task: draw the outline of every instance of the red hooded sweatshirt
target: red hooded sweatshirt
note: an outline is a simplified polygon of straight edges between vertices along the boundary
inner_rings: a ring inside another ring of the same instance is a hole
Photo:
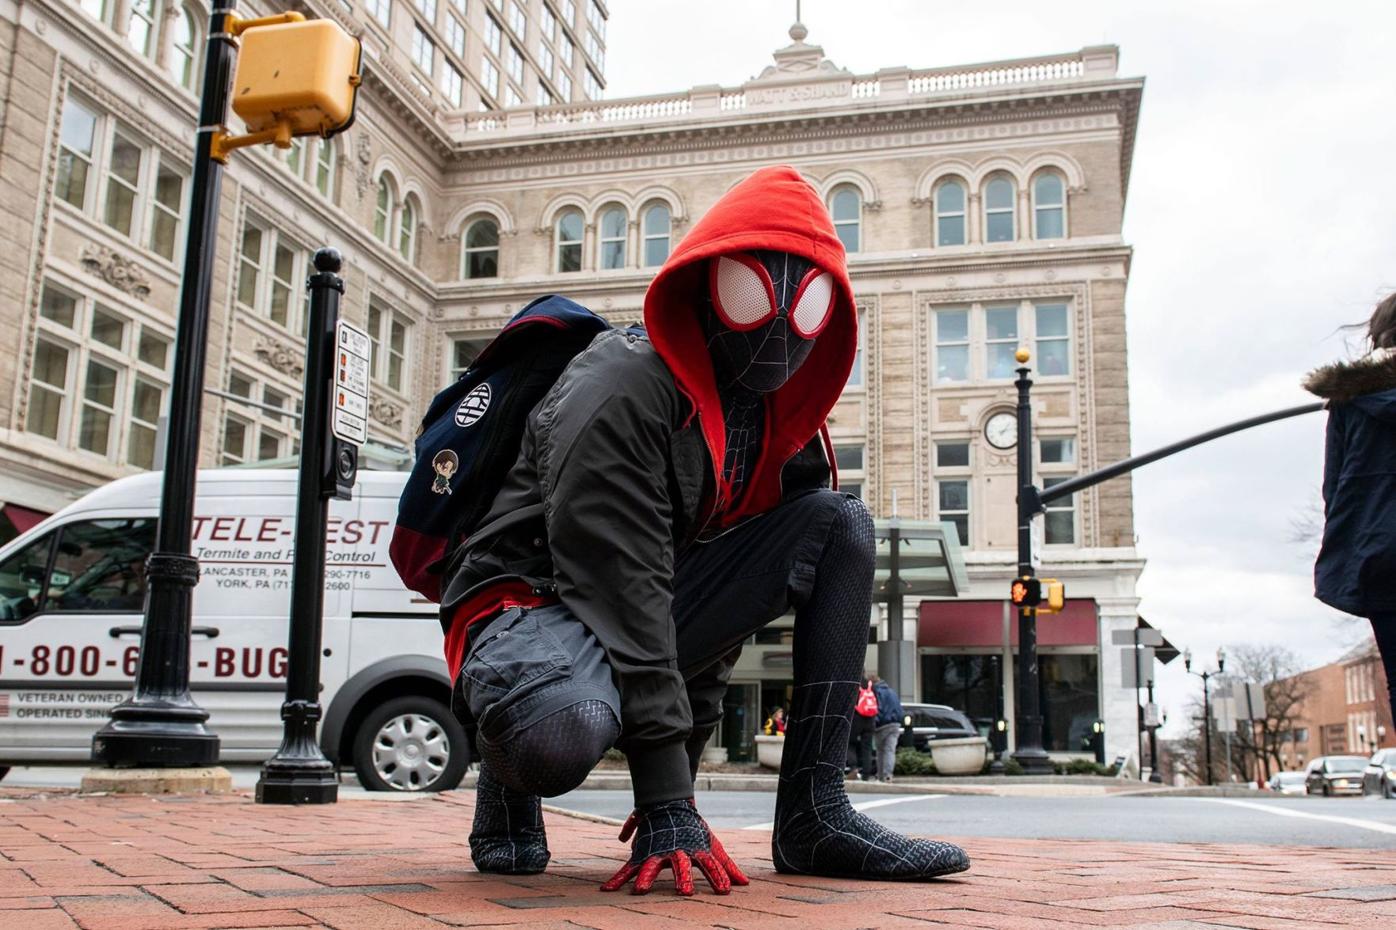
[[[711,455],[717,497],[716,514],[720,528],[774,508],[781,500],[780,474],[783,464],[821,431],[847,380],[857,351],[857,313],[846,265],[845,252],[828,211],[815,190],[791,166],[772,166],[756,171],[725,194],[680,242],[647,290],[643,315],[649,338],[695,409]],[[707,260],[720,255],[757,250],[783,251],[805,257],[835,278],[833,315],[802,366],[787,383],[767,397],[766,432],[755,469],[734,508],[721,474],[725,453],[725,428],[712,363],[697,315],[708,287]]]

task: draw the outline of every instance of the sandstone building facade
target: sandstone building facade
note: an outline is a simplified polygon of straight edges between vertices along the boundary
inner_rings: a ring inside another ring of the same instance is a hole
[[[1126,456],[1130,448],[1124,306],[1131,251],[1120,235],[1143,81],[1119,76],[1113,46],[999,63],[850,74],[825,57],[798,23],[770,66],[746,84],[603,102],[606,8],[600,0],[309,0],[290,7],[338,20],[365,40],[366,78],[355,128],[340,138],[234,155],[222,192],[202,454],[207,466],[285,459],[295,454],[307,255],[326,243],[345,253],[346,315],[368,328],[374,343],[370,462],[401,467],[424,404],[531,297],[561,291],[620,323],[638,319],[646,283],[695,218],[752,169],[775,162],[793,163],[827,199],[846,247],[862,320],[860,360],[831,421],[842,479],[882,516],[949,521],[962,537],[972,587],[965,601],[924,603],[909,628],[921,647],[918,696],[967,708],[980,721],[1012,715],[1011,645],[1003,640],[1002,601],[1014,564],[1014,452],[992,444],[985,426],[1014,403],[1012,350],[1032,350],[1039,478],[1050,483]],[[15,526],[119,475],[157,465],[159,416],[167,401],[204,14],[174,0],[0,0],[0,197],[9,216],[0,263],[1,314],[11,338],[0,343],[0,499]],[[1137,558],[1128,478],[1095,488],[1045,518],[1044,573],[1066,579],[1074,613],[1043,623],[1043,678],[1052,751],[1083,752],[1095,722],[1103,722],[1108,755],[1132,751],[1136,720],[1108,634],[1135,625]],[[780,699],[779,630],[743,658],[732,703],[748,712]],[[260,2],[244,16],[286,8]]]

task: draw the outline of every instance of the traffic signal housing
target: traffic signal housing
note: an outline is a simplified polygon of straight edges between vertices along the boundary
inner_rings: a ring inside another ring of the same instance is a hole
[[[1037,578],[1025,576],[1016,579],[1012,582],[1010,590],[1010,599],[1015,606],[1022,607],[1037,607],[1041,601],[1041,582]]]
[[[1039,607],[1039,613],[1057,613],[1063,610],[1065,600],[1064,583],[1054,579],[1043,579],[1042,583],[1044,587],[1044,596]]]

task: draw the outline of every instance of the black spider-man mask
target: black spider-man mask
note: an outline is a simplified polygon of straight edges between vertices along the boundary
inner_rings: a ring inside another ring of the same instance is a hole
[[[777,251],[755,251],[712,258],[709,268],[709,307],[703,315],[703,326],[720,391],[735,386],[759,393],[774,391],[787,382],[807,358],[818,335],[830,320],[834,297],[834,278],[804,257]]]

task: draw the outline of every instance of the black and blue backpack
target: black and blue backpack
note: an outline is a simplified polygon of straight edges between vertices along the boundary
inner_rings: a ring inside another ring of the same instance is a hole
[[[528,414],[554,384],[567,364],[610,324],[586,308],[561,296],[549,295],[532,301],[511,319],[456,382],[435,395],[421,423],[415,443],[415,462],[402,494],[389,550],[390,558],[405,586],[434,602],[440,602],[445,564],[450,553],[465,540],[487,513],[509,469],[517,458]]]

